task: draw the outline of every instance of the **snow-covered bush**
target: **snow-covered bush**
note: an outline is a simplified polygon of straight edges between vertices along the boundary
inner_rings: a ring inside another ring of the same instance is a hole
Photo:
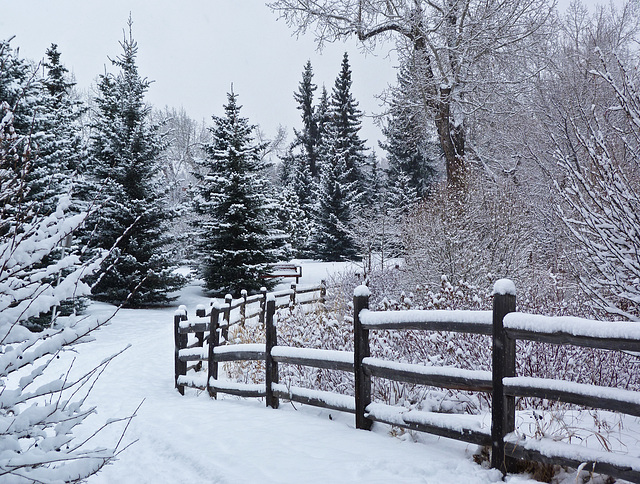
[[[429,197],[408,215],[403,234],[403,246],[407,262],[406,269],[413,284],[437,285],[441,276],[445,275],[452,281],[465,280],[477,285],[485,282],[485,276],[490,273],[519,280],[532,270],[538,252],[536,232],[532,223],[531,209],[527,205],[515,186],[509,182],[497,183],[481,179],[469,180],[469,190],[464,193],[452,192],[443,187],[434,190]]]
[[[562,346],[518,340],[517,347],[517,375],[570,380],[581,383],[640,390],[640,363],[634,356],[621,352],[599,350],[566,345]],[[330,281],[326,304],[277,310],[276,323],[279,345],[298,347],[353,351],[352,289],[361,282],[355,273],[344,273]],[[405,331],[369,331],[372,356],[399,362],[433,366],[450,366],[473,370],[491,371],[491,338],[487,336],[445,332]],[[367,282],[372,290],[370,308],[379,311],[418,309],[457,309],[490,310],[492,306],[491,291],[493,280],[488,276],[484,285],[474,285],[463,281],[453,283],[444,275],[437,286],[418,285],[411,291],[404,292],[400,289],[402,281],[400,268],[383,274],[372,272]],[[490,410],[490,394],[452,390],[395,382],[384,379],[373,378],[373,400],[429,411],[452,413],[481,413]],[[353,375],[346,372],[318,369],[298,365],[280,364],[279,369],[280,383],[352,395],[354,386]],[[570,439],[574,432],[585,430],[567,425],[563,427],[555,425],[562,416],[576,407],[546,399],[518,399],[518,410],[534,409],[540,413],[551,412],[543,419],[534,420],[536,425],[524,426],[522,432],[529,437],[545,435],[558,439]],[[530,295],[518,296],[518,310],[549,315],[581,315],[579,301],[556,305],[556,297],[551,297],[552,304],[539,306],[541,299]],[[238,362],[227,364],[228,376],[239,381],[253,383],[264,382],[264,362]],[[264,342],[264,325],[248,325],[244,328],[239,328],[231,339],[237,343]],[[606,447],[608,442],[607,427],[598,428],[598,440]],[[599,412],[593,411],[593,418],[597,420]]]
[[[82,263],[78,254],[68,254],[52,262],[44,262],[54,249],[82,223],[86,214],[65,215],[70,203],[68,197],[61,196],[53,213],[42,213],[36,203],[25,201],[25,177],[30,167],[31,143],[29,137],[18,134],[13,126],[13,112],[6,102],[0,105],[0,414],[0,481],[4,483],[51,482],[78,482],[93,474],[115,457],[116,449],[87,449],[88,440],[76,441],[72,431],[95,411],[93,407],[85,408],[83,404],[94,382],[111,358],[78,376],[68,368],[60,375],[52,375],[52,369],[61,352],[75,344],[88,340],[90,333],[104,323],[84,317],[74,316],[58,319],[56,326],[34,334],[21,324],[29,319],[47,312],[68,298],[81,296],[91,291],[82,279],[97,269],[101,261],[101,257]]]
[[[560,169],[560,175],[554,180],[563,204],[559,207],[560,215],[575,245],[575,256],[572,261],[582,287],[589,297],[591,305],[605,314],[640,322],[640,195],[638,191],[640,176],[640,87],[638,83],[637,66],[627,66],[622,60],[610,61],[600,52],[601,64],[599,70],[590,72],[594,83],[602,84],[611,93],[614,100],[607,105],[576,106],[577,113],[569,119],[563,135],[555,139],[553,157]]]

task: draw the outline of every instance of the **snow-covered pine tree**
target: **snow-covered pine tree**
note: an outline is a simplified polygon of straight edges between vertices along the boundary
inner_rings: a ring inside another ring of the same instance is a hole
[[[279,216],[284,233],[288,235],[288,244],[290,247],[291,255],[296,258],[305,258],[308,252],[311,234],[311,223],[305,212],[301,207],[300,201],[297,194],[290,186],[285,186],[281,194],[280,199]]]
[[[266,145],[254,142],[253,132],[255,128],[248,119],[241,117],[236,93],[230,92],[228,96],[228,102],[224,107],[224,116],[213,116],[213,124],[211,128],[212,142],[204,147],[208,156],[203,160],[202,172],[195,174],[199,179],[195,208],[201,219],[197,228],[199,265],[208,290],[215,294],[222,295],[230,293],[238,296],[243,289],[256,293],[262,286],[272,287],[275,281],[261,278],[269,272],[270,265],[283,258],[285,246],[285,236],[276,229],[277,223],[276,208],[273,199],[269,196],[270,188],[260,156]]]
[[[313,69],[310,60],[305,64],[302,79],[299,84],[298,91],[294,93],[294,98],[298,104],[297,109],[301,110],[303,126],[301,131],[294,130],[295,134],[294,145],[300,145],[303,149],[304,161],[307,165],[312,177],[318,178],[317,158],[318,144],[319,142],[317,120],[313,103],[314,93],[317,87],[313,82]]]
[[[116,75],[106,73],[100,76],[89,149],[88,176],[83,189],[85,199],[97,198],[102,208],[90,221],[88,230],[91,234],[93,246],[105,249],[117,243],[117,247],[103,265],[104,271],[92,290],[95,299],[116,303],[126,302],[130,307],[170,302],[170,293],[183,286],[184,278],[172,272],[173,266],[170,255],[165,249],[169,243],[166,226],[170,214],[165,205],[159,175],[159,155],[163,148],[163,142],[158,125],[152,122],[150,108],[143,100],[151,82],[139,75],[136,60],[138,49],[131,32],[132,22],[129,18],[129,32],[121,43],[123,54],[111,62],[121,71]],[[122,236],[128,227],[132,228]]]
[[[283,186],[289,188],[295,193],[299,203],[299,208],[304,212],[306,217],[310,218],[315,199],[315,187],[317,183],[312,176],[307,160],[303,154],[294,152],[293,147],[290,147],[285,156],[281,158],[280,180]]]
[[[326,136],[327,127],[329,123],[330,116],[329,111],[330,107],[329,104],[330,100],[328,92],[325,86],[323,84],[320,97],[315,111],[315,115],[318,137],[317,147],[318,155],[320,159],[322,147],[324,143],[324,139]],[[317,168],[320,170],[321,166]]]
[[[0,41],[0,99],[8,105],[11,112],[11,128],[31,138],[37,128],[33,125],[38,105],[43,103],[40,79],[37,75],[37,70],[32,63],[20,57],[18,49],[12,49],[10,39],[6,41]],[[26,185],[27,180],[37,159],[33,157],[19,157],[14,158],[12,168],[14,173],[19,173],[19,179],[25,186],[21,187],[20,196],[26,199],[29,195],[29,190]],[[23,211],[22,217],[31,216],[41,211],[39,206],[33,204],[27,213]],[[7,214],[13,209],[10,204],[3,208]]]
[[[409,78],[408,68],[404,67],[397,77],[397,86],[392,90],[393,95],[383,131],[387,141],[378,143],[387,153],[388,166],[387,173],[391,198],[397,198],[396,206],[408,208],[419,200],[426,196],[437,175],[436,162],[436,155],[440,150],[436,143],[429,141],[429,133],[423,120],[424,110],[416,105],[410,93],[411,85]]]
[[[285,156],[281,157],[280,180],[283,188],[280,195],[281,203],[279,214],[284,232],[289,236],[288,243],[295,257],[304,257],[308,253],[312,223],[317,183],[311,175],[309,167],[301,153],[294,153],[291,146]]]
[[[72,179],[82,160],[83,150],[79,120],[85,111],[83,103],[73,95],[74,82],[69,79],[68,69],[60,62],[60,53],[54,43],[46,52],[46,59],[43,64],[46,74],[39,84],[40,90],[40,98],[34,116],[32,140],[37,147],[37,162],[32,162],[27,179],[29,190],[26,198],[40,204],[42,213],[48,213],[55,208],[58,196],[61,192],[68,193],[71,189]]]
[[[294,98],[298,104],[297,109],[301,110],[302,124],[302,130],[294,130],[294,138],[285,155],[281,159],[280,179],[285,188],[283,200],[287,207],[287,211],[281,211],[281,217],[290,236],[289,243],[297,257],[301,257],[308,252],[309,234],[313,218],[313,209],[317,191],[319,168],[318,152],[320,147],[320,134],[318,128],[318,119],[313,102],[314,98],[314,93],[317,87],[313,82],[313,69],[310,61],[306,62],[298,89],[294,94]],[[327,106],[325,97],[325,111]]]
[[[48,215],[56,210],[60,197],[68,197],[72,190],[76,171],[82,159],[83,153],[79,120],[85,110],[81,101],[74,97],[72,89],[74,84],[69,78],[67,69],[60,63],[60,55],[55,44],[46,51],[47,58],[42,64],[45,69],[44,76],[32,77],[26,80],[24,91],[30,93],[31,122],[29,128],[29,137],[33,150],[24,179],[25,184],[24,201],[31,204],[31,212],[33,216]],[[49,313],[29,319],[25,325],[33,329],[41,329],[51,323],[55,316]],[[56,307],[56,314],[62,313],[67,315],[82,307],[82,300],[74,298]],[[41,263],[44,267],[61,258],[63,252],[69,252],[69,247],[57,247]],[[78,211],[72,202],[70,211]]]
[[[321,166],[321,177],[315,210],[315,214],[311,246],[313,254],[323,260],[332,261],[354,260],[358,255],[351,225],[355,204],[352,196],[356,191],[355,182],[349,182],[347,178],[348,172],[344,157],[332,151],[327,151]]]
[[[358,108],[358,103],[354,98],[351,91],[352,81],[351,76],[352,72],[349,63],[348,55],[345,51],[342,62],[340,72],[335,81],[330,100],[328,115],[328,121],[325,128],[324,151],[323,157],[341,156],[345,165],[347,182],[352,183],[356,192],[352,198],[355,200],[363,194],[366,187],[364,168],[366,164],[366,150],[365,143],[359,135],[363,113]]]
[[[0,481],[13,483],[48,482],[82,482],[116,457],[118,447],[89,449],[90,440],[75,440],[73,431],[95,412],[95,408],[82,406],[99,372],[110,359],[78,376],[50,375],[50,365],[64,349],[82,341],[103,323],[89,318],[70,317],[58,321],[59,328],[33,333],[23,326],[27,320],[49,311],[63,300],[88,293],[90,288],[82,279],[98,268],[101,257],[81,263],[78,255],[70,254],[49,263],[45,262],[50,253],[84,221],[85,214],[66,215],[69,199],[60,196],[56,209],[49,214],[38,213],[33,203],[25,200],[26,187],[23,167],[28,167],[37,153],[29,136],[14,128],[12,107],[4,100],[0,105],[0,388],[0,438],[2,445],[0,456]],[[55,285],[47,281],[58,280]],[[53,277],[64,271],[59,278]]]
[[[322,142],[319,149],[320,171],[320,182],[314,211],[312,245],[313,254],[325,260],[350,260],[356,258],[357,250],[351,225],[355,210],[359,209],[366,191],[367,180],[363,169],[366,163],[365,146],[359,135],[362,113],[357,108],[358,104],[351,93],[351,73],[347,52],[343,58],[341,70],[335,81],[330,100],[326,110],[326,90],[323,91],[318,112],[325,120],[318,122]]]
[[[35,106],[40,100],[39,96],[40,86],[36,67],[30,62],[19,56],[18,50],[11,47],[11,39],[4,41],[0,41],[0,99],[11,107],[13,114],[13,126],[22,133],[31,133]]]

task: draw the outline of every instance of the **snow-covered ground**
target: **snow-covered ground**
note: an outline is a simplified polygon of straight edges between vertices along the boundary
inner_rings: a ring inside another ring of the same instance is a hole
[[[354,429],[353,416],[284,402],[278,410],[266,408],[263,400],[222,396],[217,400],[210,399],[207,394],[188,389],[183,397],[173,387],[173,314],[175,307],[165,309],[121,310],[110,325],[95,333],[96,341],[80,345],[75,356],[79,371],[130,345],[128,349],[111,363],[95,385],[88,403],[97,406],[97,414],[89,419],[82,431],[88,433],[106,420],[129,415],[142,403],[125,436],[121,447],[133,442],[114,463],[89,480],[90,484],[109,483],[366,483],[489,483],[502,481],[500,473],[475,464],[471,457],[475,446],[422,434],[417,443],[408,433],[401,437],[390,436],[388,427],[377,425],[371,433]],[[196,305],[208,302],[196,284],[183,289],[175,305],[185,304],[192,315]],[[315,283],[337,268],[305,264],[305,277],[299,284]],[[115,445],[123,426],[107,428],[94,439],[94,445]],[[113,308],[108,305],[93,303],[88,310],[95,314],[108,314]],[[509,476],[506,481],[514,484],[535,482],[524,476]]]

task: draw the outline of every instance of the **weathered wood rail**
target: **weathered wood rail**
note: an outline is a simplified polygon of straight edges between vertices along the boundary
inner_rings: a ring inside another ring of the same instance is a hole
[[[184,309],[175,313],[176,357],[176,386],[182,394],[185,386],[206,389],[213,398],[219,392],[248,397],[264,397],[268,406],[276,409],[282,399],[355,414],[356,428],[370,429],[374,421],[491,447],[491,466],[507,473],[518,459],[577,467],[584,463],[589,470],[640,484],[640,459],[581,447],[577,454],[575,445],[556,443],[552,446],[541,446],[538,440],[518,440],[515,431],[515,397],[536,397],[640,416],[640,392],[516,375],[516,340],[529,340],[555,344],[569,344],[587,347],[640,352],[640,323],[590,321],[578,318],[553,318],[515,312],[516,304],[515,289],[510,281],[502,280],[494,286],[493,311],[369,311],[370,293],[364,285],[354,291],[354,352],[278,346],[273,318],[276,309],[301,303],[322,301],[325,294],[323,286],[301,290],[292,285],[292,289],[278,293],[262,294],[234,302],[229,299],[222,305],[212,306],[209,317],[188,322]],[[379,330],[403,331],[408,330],[441,331],[486,335],[492,338],[492,372],[398,363],[370,356],[369,332]],[[491,429],[483,428],[473,416],[413,411],[372,401],[371,383],[373,377],[428,386],[490,393],[492,401]],[[278,364],[294,364],[326,369],[354,372],[356,397],[278,384]],[[238,360],[265,360],[265,384],[241,384],[218,380],[218,362]],[[250,317],[259,317],[265,324],[266,344],[221,345],[227,337],[222,334],[230,325],[240,323]],[[188,361],[207,361],[208,373],[206,377],[186,376]],[[246,315],[246,307],[257,300],[260,304],[260,311]],[[188,346],[187,335],[190,331],[197,335],[193,344]],[[209,331],[207,350],[201,345],[205,338],[199,335]],[[315,292],[319,294],[305,300],[299,296]],[[236,308],[241,316],[231,316]]]
[[[295,278],[295,283],[298,284],[299,280],[302,276],[302,266],[298,264],[290,263],[279,263],[273,265],[271,273],[262,276],[263,279],[272,279],[283,278],[288,277]]]

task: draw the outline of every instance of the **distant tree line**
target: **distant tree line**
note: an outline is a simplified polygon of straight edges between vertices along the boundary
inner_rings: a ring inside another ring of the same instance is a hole
[[[264,278],[273,263],[294,258],[361,261],[366,271],[388,267],[389,258],[402,258],[404,279],[416,284],[438,284],[442,276],[479,285],[503,275],[522,281],[533,296],[561,301],[586,296],[593,308],[634,318],[639,313],[634,293],[637,226],[621,217],[634,211],[638,157],[633,106],[637,99],[637,44],[640,21],[636,0],[590,11],[576,2],[562,16],[545,0],[493,6],[474,0],[450,2],[387,2],[393,9],[369,4],[357,19],[343,0],[320,2],[273,2],[272,7],[299,31],[314,30],[320,43],[353,34],[362,42],[392,42],[399,56],[397,82],[384,93],[385,105],[379,121],[383,137],[376,150],[360,137],[363,114],[352,92],[352,70],[346,53],[331,87],[315,82],[312,62],[307,62],[292,100],[301,115],[290,140],[282,127],[272,140],[241,114],[240,97],[232,89],[222,113],[201,124],[180,109],[153,110],[144,100],[150,82],[137,73],[137,49],[129,24],[111,72],[99,76],[96,94],[85,98],[77,91],[54,45],[39,66],[20,58],[7,40],[1,44],[0,97],[12,108],[14,129],[29,134],[33,154],[25,165],[12,167],[25,185],[21,195],[35,213],[50,213],[61,196],[70,196],[72,213],[90,213],[63,250],[85,260],[107,251],[101,271],[87,279],[95,299],[135,306],[167,303],[186,280],[174,271],[177,265],[192,265],[214,295],[269,287],[274,281]],[[629,186],[615,206],[597,200],[613,197],[608,186]],[[538,294],[538,280],[551,280],[554,293]],[[79,309],[80,301],[62,303],[55,311]],[[61,247],[42,263],[54,263]],[[622,234],[604,228],[626,226]],[[15,204],[5,203],[3,211],[15,210]]]

